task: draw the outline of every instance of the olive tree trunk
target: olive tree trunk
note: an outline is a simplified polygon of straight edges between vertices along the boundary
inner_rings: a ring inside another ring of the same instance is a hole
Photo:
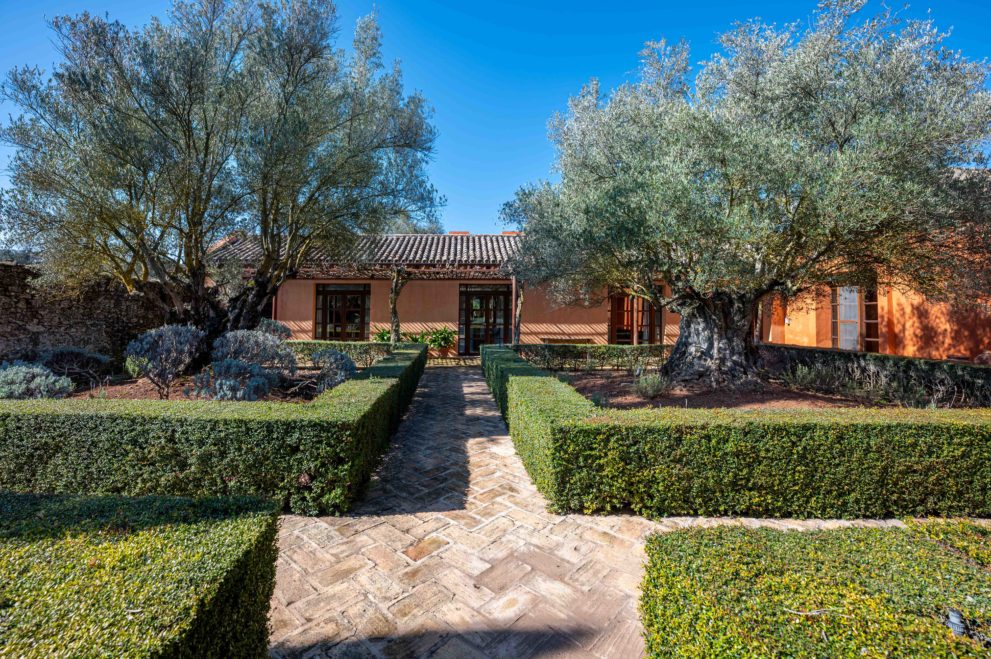
[[[677,311],[681,314],[680,332],[670,357],[661,370],[674,386],[700,386],[710,388],[752,386],[758,382],[757,353],[753,343],[753,325],[757,301],[751,296],[722,293],[678,307]]]
[[[389,300],[391,327],[390,341],[393,346],[401,341],[400,322],[397,306],[399,296],[407,280],[404,270],[397,269],[392,272]]]
[[[512,344],[517,345],[521,343],[521,332],[522,312],[525,290],[525,286],[523,282],[517,280],[516,287],[517,297],[515,301],[513,313]]]

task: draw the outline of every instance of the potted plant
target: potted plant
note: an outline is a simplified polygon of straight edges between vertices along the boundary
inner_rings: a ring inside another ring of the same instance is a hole
[[[455,331],[446,327],[430,330],[426,335],[426,342],[429,347],[443,357],[447,357],[456,345],[457,339],[457,335]]]

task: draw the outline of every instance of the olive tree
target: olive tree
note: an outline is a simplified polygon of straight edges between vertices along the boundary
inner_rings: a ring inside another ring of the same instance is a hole
[[[16,242],[40,247],[49,273],[70,281],[105,273],[159,301],[176,321],[193,323],[215,336],[224,330],[254,327],[277,289],[317,249],[332,257],[345,252],[358,234],[379,232],[400,221],[415,228],[434,226],[439,201],[424,172],[435,139],[426,104],[418,94],[404,94],[400,69],[383,65],[380,50],[381,37],[373,16],[360,21],[350,50],[338,48],[336,11],[330,0],[198,0],[174,4],[167,22],[155,19],[138,30],[86,14],[51,21],[62,59],[49,79],[37,68],[14,69],[3,86],[3,95],[22,111],[0,133],[17,150],[11,162],[11,189],[4,194],[0,227]],[[252,263],[219,263],[211,247],[237,230],[259,244]]]
[[[904,21],[890,12],[862,19],[863,1],[824,2],[810,22],[777,27],[749,21],[720,37],[721,50],[693,72],[686,44],[648,43],[639,79],[603,96],[593,81],[550,123],[561,181],[527,185],[504,208],[504,217],[526,232],[514,269],[524,280],[546,284],[561,300],[591,299],[614,286],[681,314],[680,335],[664,371],[676,382],[716,386],[751,382],[757,374],[753,329],[758,302],[769,293],[793,296],[825,283],[902,286],[939,298],[987,293],[987,178],[981,168],[991,132],[991,97],[987,89],[989,67],[945,48],[944,37],[929,21]]]

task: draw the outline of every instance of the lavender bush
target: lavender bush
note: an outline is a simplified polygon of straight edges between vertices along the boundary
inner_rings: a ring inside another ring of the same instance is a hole
[[[168,400],[172,383],[189,367],[196,356],[206,333],[194,327],[186,325],[167,325],[147,331],[129,343],[125,354],[132,367],[141,375],[148,378],[156,388],[160,398]]]
[[[55,375],[50,369],[38,364],[15,361],[0,363],[0,399],[60,398],[72,392],[74,385],[68,377]]]
[[[271,334],[255,330],[237,330],[226,333],[215,341],[211,355],[214,362],[225,360],[235,360],[257,365],[281,374],[294,375],[297,367],[295,354],[291,347]]]
[[[325,391],[333,388],[353,377],[358,372],[353,360],[344,353],[331,349],[314,352],[311,358],[313,362],[320,370],[318,377],[318,391]]]

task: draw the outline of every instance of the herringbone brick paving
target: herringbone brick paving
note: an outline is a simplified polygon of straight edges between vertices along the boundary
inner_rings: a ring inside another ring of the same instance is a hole
[[[644,655],[637,609],[645,535],[694,525],[743,524],[795,529],[894,524],[898,522],[866,522],[675,518],[654,522],[631,516],[554,515],[546,511],[546,501],[534,488],[515,452],[500,414],[478,368],[427,368],[413,405],[393,441],[393,447],[360,504],[346,517],[311,518],[286,515],[282,520],[276,589],[270,616],[274,657],[636,657]]]

